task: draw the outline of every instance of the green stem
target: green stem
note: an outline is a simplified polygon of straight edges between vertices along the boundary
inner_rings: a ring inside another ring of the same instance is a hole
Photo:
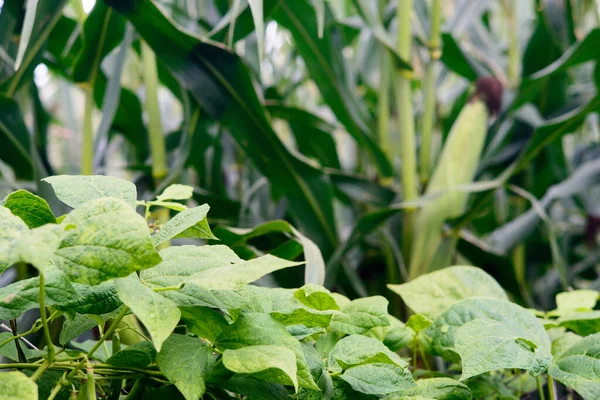
[[[390,134],[389,124],[390,116],[390,85],[392,69],[392,62],[391,57],[388,51],[383,48],[381,57],[380,76],[380,82],[378,100],[378,133],[380,145],[390,161],[393,162],[393,149]]]
[[[536,379],[537,387],[540,399],[541,400],[545,400],[545,395],[543,387],[543,382],[542,384],[541,376],[537,376]]]
[[[168,171],[166,156],[165,143],[160,114],[160,109],[158,99],[158,77],[155,54],[146,42],[142,41],[142,53],[143,75],[146,91],[146,99],[145,104],[148,117],[148,128],[150,143],[150,147],[152,158],[152,175],[155,180],[159,181],[167,175]]]
[[[429,178],[431,171],[431,161],[433,130],[436,117],[435,112],[436,101],[435,86],[435,69],[436,61],[441,57],[440,44],[441,38],[440,34],[441,24],[441,0],[433,0],[431,14],[431,27],[429,45],[429,50],[430,58],[426,73],[424,87],[425,91],[424,96],[424,111],[422,123],[420,157],[420,178],[422,183],[426,183]]]
[[[47,400],[54,400],[58,395],[61,391],[63,387],[62,384],[62,379],[64,379],[66,375],[66,372],[65,372],[62,377],[56,384],[52,390]]]
[[[143,380],[142,379],[138,379],[134,384],[134,385],[125,399],[126,400],[134,400],[138,398],[142,391],[144,386]]]
[[[402,163],[401,180],[403,192],[403,201],[412,201],[418,197],[417,184],[416,145],[411,82],[413,77],[411,71],[399,69],[396,78],[396,94],[398,106],[398,129],[400,133],[400,152]],[[413,0],[400,0],[397,7],[398,35],[397,50],[400,57],[407,61],[411,61],[411,48],[412,40],[411,19]],[[414,210],[406,210],[402,227],[402,249],[406,263],[410,264],[410,255],[415,218]]]
[[[39,278],[40,289],[39,298],[40,311],[44,334],[45,339],[48,351],[47,356],[48,363],[51,364],[54,362],[55,356],[55,350],[48,325],[48,321],[46,313],[45,304],[45,278],[43,274],[44,273],[40,273]]]
[[[35,381],[40,378],[45,371],[49,368],[51,364],[49,360],[45,360],[41,365],[40,364],[31,377],[31,380]]]
[[[86,367],[86,374],[87,396],[87,400],[97,400],[96,393],[94,374],[94,370],[92,366],[87,357],[85,357]]]
[[[549,400],[557,400],[556,390],[556,386],[553,378],[551,377],[553,376],[548,375],[548,379],[547,383],[549,394]]]
[[[508,59],[508,77],[512,87],[517,88],[519,81],[519,66],[520,62],[519,45],[519,36],[517,14],[519,0],[503,0],[504,7],[508,21],[509,36]]]
[[[83,123],[83,137],[82,148],[81,171],[81,175],[89,175],[93,174],[93,134],[92,113],[94,108],[93,87],[85,87],[85,99]]]

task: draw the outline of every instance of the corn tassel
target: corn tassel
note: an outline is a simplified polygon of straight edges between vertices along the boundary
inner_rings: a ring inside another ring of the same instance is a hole
[[[489,114],[485,103],[480,99],[476,97],[464,107],[455,122],[447,139],[438,163],[425,193],[426,197],[431,196],[432,200],[428,202],[419,210],[415,231],[415,237],[412,252],[410,268],[410,278],[413,279],[434,269],[432,262],[442,242],[442,229],[445,220],[460,216],[464,211],[469,193],[461,191],[458,187],[472,182],[478,166],[486,135]],[[445,256],[440,259],[449,258]]]

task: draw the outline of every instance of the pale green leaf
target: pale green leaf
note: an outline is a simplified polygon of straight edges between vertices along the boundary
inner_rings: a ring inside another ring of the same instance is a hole
[[[434,352],[456,362],[459,355],[463,362],[463,379],[469,376],[499,368],[527,368],[534,376],[543,373],[551,361],[551,345],[550,340],[543,326],[532,313],[513,303],[502,300],[483,298],[467,298],[454,304],[434,321],[433,325],[422,332],[432,340]],[[486,358],[487,353],[491,356]]]
[[[561,353],[550,367],[549,374],[558,381],[567,386],[572,388],[586,400],[594,400],[600,398],[600,334],[595,334],[583,338],[567,350]]]
[[[507,300],[506,294],[500,285],[488,274],[480,268],[465,266],[455,266],[424,275],[409,282],[399,285],[387,285],[391,290],[400,295],[405,303],[416,313],[422,314],[430,318],[434,318],[440,315],[454,303],[465,298],[476,297],[484,297]]]
[[[300,262],[296,262],[285,260],[268,254],[261,257],[254,259],[220,267],[208,269],[197,273],[189,277],[185,282],[187,284],[194,284],[205,288],[219,290],[231,290],[236,289],[253,282],[275,271],[303,264]]]
[[[389,316],[391,324],[382,342],[392,351],[397,351],[408,345],[412,340],[413,342],[415,336],[415,332],[404,324],[396,318],[392,316]]]
[[[389,316],[387,312],[388,302],[383,296],[373,296],[368,298],[357,299],[341,307],[340,311],[344,315],[335,315],[332,319],[331,324],[331,328],[338,331],[349,334],[362,334],[370,330],[375,327],[390,326]]]
[[[17,371],[0,373],[0,400],[38,400],[38,388],[34,381],[21,372]]]
[[[223,354],[223,364],[229,370],[236,373],[247,374],[256,374],[259,378],[267,381],[289,385],[293,385],[296,392],[298,391],[297,366],[295,353],[286,347],[273,345],[258,345],[254,346],[245,347],[234,350],[226,350]]]
[[[164,343],[163,348],[157,355],[157,363],[161,371],[169,381],[175,384],[186,400],[197,400],[202,397],[206,389],[206,380],[211,370],[214,363],[214,357],[210,348],[205,345],[202,340],[192,337],[174,334],[169,337]]]
[[[25,190],[17,190],[6,197],[3,201],[3,205],[10,210],[12,214],[22,219],[29,228],[35,228],[47,224],[56,223],[56,219],[47,202],[43,199]]]
[[[472,397],[470,389],[464,384],[451,378],[439,378],[421,379],[417,381],[417,385],[411,389],[402,393],[402,395],[412,398],[418,398],[418,397],[435,399],[440,400],[471,400]],[[396,400],[396,397],[393,397],[389,400],[393,399]],[[400,399],[404,397],[399,397]]]
[[[64,225],[48,224],[23,233],[15,240],[12,243],[10,250],[10,258],[12,263],[22,262],[33,265],[42,274],[46,275],[50,269],[54,268],[55,253],[61,244],[63,240],[68,234],[68,230],[74,229],[74,226]]]
[[[569,329],[580,335],[585,336],[600,332],[600,311],[589,311],[585,312],[572,312],[553,321],[560,326]]]
[[[193,194],[193,187],[191,186],[179,184],[172,184],[165,189],[161,194],[156,197],[158,201],[177,200],[187,200],[191,198]]]
[[[595,307],[597,302],[599,293],[594,290],[574,290],[576,291],[564,292],[556,295],[557,310],[561,315],[572,312],[590,311]]]
[[[552,359],[550,348],[539,348],[537,343],[531,340],[536,338],[529,334],[528,328],[520,329],[513,324],[508,324],[504,321],[497,321],[486,318],[479,318],[466,323],[458,328],[455,334],[455,350],[461,356],[462,370],[461,381],[487,372],[502,369],[521,369],[529,371],[534,377],[546,371]]]
[[[28,227],[22,219],[12,214],[10,210],[4,206],[0,206],[0,273],[4,272],[12,263],[10,253],[10,249],[14,240],[15,240],[22,234],[28,231]]]
[[[99,175],[91,176],[61,175],[41,179],[45,182],[49,183],[53,188],[58,199],[67,205],[73,208],[77,208],[89,201],[102,198],[111,197],[120,199],[124,201],[132,208],[136,207],[137,190],[133,183],[123,179]]]
[[[307,306],[319,310],[339,310],[340,308],[336,302],[330,291],[323,287],[311,284],[306,284],[294,292],[294,297]]]
[[[356,391],[367,394],[374,395],[384,395],[409,389],[415,386],[415,382],[408,369],[400,367],[394,364],[382,363],[372,363],[355,366],[344,371],[340,378],[346,382]]]
[[[162,296],[140,282],[136,275],[133,274],[125,278],[116,279],[115,283],[118,295],[122,302],[135,314],[148,330],[155,346],[159,352],[163,343],[173,331],[179,322],[181,314],[176,305],[170,300]]]
[[[133,272],[149,268],[160,262],[160,257],[154,248],[145,220],[124,202],[114,198],[103,198],[89,201],[73,211],[64,219],[63,224],[67,225],[72,224],[77,228],[69,230],[56,253],[55,261],[58,267],[65,271],[73,282],[95,285],[112,278],[125,277]]]
[[[391,351],[379,340],[360,335],[351,335],[338,341],[331,351],[328,357],[328,367],[331,372],[341,372],[349,368],[359,365],[374,363],[382,363],[393,364],[400,367],[404,367],[408,364],[395,353]]]
[[[239,316],[237,320],[221,333],[217,339],[217,347],[223,350],[230,349],[238,349],[249,346],[266,345],[284,346],[293,352],[296,356],[297,372],[299,386],[315,390],[319,390],[311,374],[307,364],[299,341],[290,335],[285,326],[280,323],[267,314],[259,313],[245,313]]]
[[[551,353],[555,359],[561,355],[565,351],[574,345],[582,339],[582,337],[572,332],[565,332],[554,338],[553,338],[552,342]]]
[[[206,216],[209,210],[209,206],[205,204],[201,206],[185,210],[180,212],[173,218],[160,227],[160,231],[153,235],[152,240],[155,247],[165,242],[174,238],[218,239],[212,233],[206,219]]]

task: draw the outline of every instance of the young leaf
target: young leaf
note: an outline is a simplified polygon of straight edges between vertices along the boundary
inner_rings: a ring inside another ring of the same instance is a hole
[[[476,297],[482,297],[495,298],[501,300],[508,300],[506,294],[500,285],[488,274],[480,268],[465,266],[455,266],[424,275],[416,279],[401,285],[388,285],[389,289],[400,295],[405,303],[416,313],[422,314],[430,318],[434,318],[440,315],[454,303],[465,298]]]
[[[592,290],[575,290],[573,291],[560,293],[556,295],[557,310],[559,314],[563,314],[571,312],[591,311],[596,305],[599,295],[598,291]]]
[[[600,334],[596,334],[585,337],[557,357],[549,369],[549,374],[558,381],[567,386],[572,388],[586,400],[597,399],[600,393],[600,377],[597,372],[600,367],[600,358],[597,350],[600,345]]]
[[[383,395],[398,392],[412,388],[415,384],[414,380],[407,368],[403,368],[393,364],[381,363],[372,363],[350,367],[339,377],[346,382],[356,391],[367,394],[374,395]]]
[[[193,187],[191,186],[179,184],[172,184],[165,189],[161,194],[156,197],[158,201],[179,200],[187,200],[191,198],[193,194]]]
[[[332,296],[330,291],[323,287],[311,284],[307,284],[294,292],[294,297],[307,306],[321,311],[328,310],[339,310],[340,308]]]
[[[198,207],[182,211],[162,226],[159,232],[153,235],[152,240],[155,247],[173,238],[187,238],[210,239],[218,239],[212,234],[206,218],[209,208],[206,204]]]
[[[199,339],[181,335],[173,334],[164,342],[163,349],[157,355],[157,363],[161,371],[169,381],[175,384],[186,400],[197,400],[202,397],[206,389],[205,383],[214,363],[214,357],[210,348],[206,346],[204,342]]]
[[[267,255],[254,259],[220,267],[208,269],[197,273],[189,277],[185,282],[187,284],[194,284],[208,289],[223,290],[229,290],[238,289],[250,283],[254,282],[264,276],[278,270],[301,265],[302,263],[285,260],[267,254]]]
[[[68,231],[66,236],[56,253],[56,265],[67,273],[70,279],[74,282],[87,284],[92,286],[113,278],[124,277],[133,272],[149,268],[160,262],[160,257],[154,248],[145,220],[123,201],[115,198],[100,198],[89,201],[69,214],[62,223],[66,225],[73,224],[76,228]]]
[[[315,390],[319,390],[311,374],[303,354],[300,342],[289,334],[285,327],[267,314],[259,313],[244,313],[232,324],[219,335],[216,343],[217,347],[224,350],[229,349],[238,349],[249,346],[266,345],[284,346],[289,349],[295,354],[296,358],[298,382],[299,386]]]
[[[4,272],[12,263],[10,252],[13,242],[22,234],[28,231],[27,225],[18,217],[12,214],[10,210],[4,206],[0,206],[0,273]]]
[[[6,320],[15,319],[30,309],[39,308],[39,277],[35,277],[13,283],[0,289],[0,320]],[[81,298],[61,271],[54,269],[48,272],[46,276],[45,285],[46,305],[59,305],[75,301]]]
[[[17,371],[11,371],[11,372],[0,373],[0,399],[7,400],[38,400],[38,388],[34,381],[21,372]]]
[[[29,228],[35,228],[47,224],[56,223],[56,219],[47,202],[43,199],[25,190],[17,190],[6,197],[1,203],[12,212],[12,214],[20,218],[26,223]]]
[[[59,200],[73,208],[77,208],[89,201],[102,198],[111,197],[121,199],[131,207],[135,209],[137,196],[137,191],[135,185],[131,182],[118,178],[98,175],[94,176],[59,175],[45,178],[41,180],[50,184]]]
[[[256,345],[233,350],[226,350],[223,354],[223,364],[229,370],[236,373],[249,374],[255,374],[259,378],[271,382],[282,383],[288,385],[292,384],[296,392],[298,391],[297,366],[296,357],[293,351],[283,346],[269,345]]]
[[[590,311],[586,312],[580,312],[570,313],[557,319],[556,322],[559,326],[569,329],[580,335],[585,336],[596,333],[600,331],[600,311]]]
[[[352,335],[340,340],[331,351],[328,357],[328,369],[332,372],[340,372],[354,366],[375,363],[392,364],[402,368],[407,366],[407,362],[403,360],[395,353],[391,351],[382,343],[378,340],[360,335]]]
[[[152,343],[143,340],[142,342],[136,343],[116,353],[112,354],[106,361],[107,364],[118,366],[138,368],[142,368],[146,367],[154,362],[157,354]]]
[[[342,307],[340,311],[344,315],[336,315],[332,318],[331,325],[331,329],[348,334],[362,334],[375,327],[386,326],[391,325],[387,311],[388,301],[384,298],[380,296],[366,297],[368,298],[357,299]]]
[[[119,297],[132,311],[140,320],[148,330],[155,346],[158,351],[160,351],[163,343],[173,331],[179,322],[181,314],[178,308],[173,302],[157,293],[141,283],[134,273],[126,278],[116,279],[115,283]]]
[[[406,346],[413,340],[414,340],[415,332],[399,320],[393,316],[389,316],[391,325],[385,335],[383,342],[389,349],[393,351],[397,351]]]

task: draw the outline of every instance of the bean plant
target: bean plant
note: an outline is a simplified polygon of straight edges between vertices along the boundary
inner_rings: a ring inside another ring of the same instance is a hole
[[[584,289],[561,293],[556,297],[557,309],[545,312],[524,308],[511,301],[497,281],[481,269],[469,266],[455,266],[421,276],[407,283],[387,285],[412,312],[406,323],[388,313],[388,300],[381,296],[351,299],[323,288],[322,263],[313,255],[300,262],[267,254],[246,259],[216,240],[206,220],[208,204],[189,208],[184,204],[192,196],[192,187],[173,184],[153,200],[138,201],[134,183],[104,176],[59,176],[45,178],[61,201],[73,210],[56,218],[45,200],[23,189],[9,194],[0,205],[0,273],[12,266],[31,266],[38,275],[0,288],[0,320],[11,321],[9,330],[0,334],[0,354],[7,362],[0,365],[0,400],[69,399],[261,399],[389,399],[515,399],[537,391],[539,398],[559,399],[559,395],[575,392],[585,399],[599,399],[600,311],[594,311],[599,292]],[[273,272],[305,265],[307,283],[299,288],[276,288],[252,284]],[[22,314],[37,308],[41,317],[31,326],[17,325]],[[152,218],[156,209],[171,210],[173,217],[157,224]],[[29,339],[37,333],[43,336],[36,346]],[[197,245],[200,238],[212,244]]]

